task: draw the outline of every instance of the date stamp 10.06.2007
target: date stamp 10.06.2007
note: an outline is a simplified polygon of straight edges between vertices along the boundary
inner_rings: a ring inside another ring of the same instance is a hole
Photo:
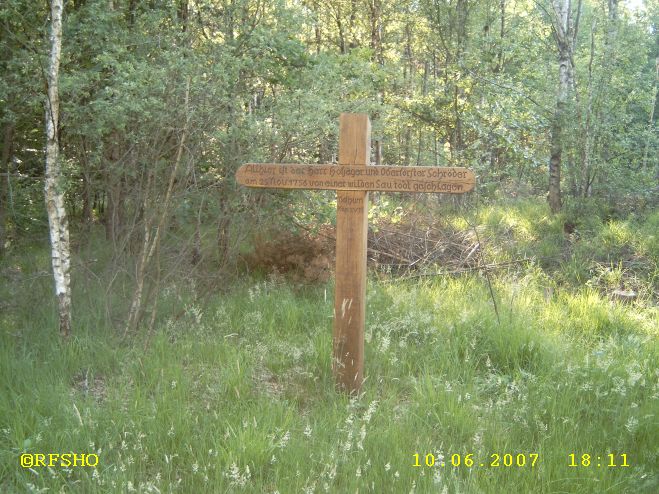
[[[432,453],[423,454],[415,453],[413,456],[413,462],[412,466],[417,467],[463,468],[486,467],[491,468],[506,467],[533,468],[538,465],[540,457],[538,453],[493,453],[486,455],[479,455],[472,453],[461,454],[457,453],[445,456],[440,454],[436,455]]]

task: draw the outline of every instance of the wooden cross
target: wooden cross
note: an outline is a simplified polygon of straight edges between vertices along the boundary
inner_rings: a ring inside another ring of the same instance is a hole
[[[370,137],[370,120],[367,114],[341,114],[339,132],[339,164],[260,164],[252,163],[241,165],[236,174],[237,182],[248,187],[292,189],[324,189],[337,190],[336,260],[332,368],[338,387],[352,393],[360,390],[363,381],[367,246],[368,191],[447,193],[463,193],[472,189],[475,183],[475,177],[472,171],[464,168],[448,167],[425,167],[369,166],[371,150]]]

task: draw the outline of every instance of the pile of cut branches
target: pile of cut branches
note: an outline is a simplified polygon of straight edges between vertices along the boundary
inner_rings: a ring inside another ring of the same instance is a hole
[[[399,221],[380,221],[369,229],[368,252],[368,259],[375,264],[377,268],[399,272],[431,266],[438,266],[448,271],[477,268],[481,258],[480,253],[481,245],[474,230],[460,230],[434,219],[415,214],[409,215]]]

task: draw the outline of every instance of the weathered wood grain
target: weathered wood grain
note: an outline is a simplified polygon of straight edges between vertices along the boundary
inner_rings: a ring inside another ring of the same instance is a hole
[[[368,200],[368,192],[363,190],[351,191],[338,190],[337,196],[336,263],[333,339],[333,370],[337,384],[341,388],[349,392],[359,392],[363,381],[366,283]],[[340,119],[339,148],[339,167],[347,169],[365,168],[370,158],[370,120],[366,114],[341,114]]]

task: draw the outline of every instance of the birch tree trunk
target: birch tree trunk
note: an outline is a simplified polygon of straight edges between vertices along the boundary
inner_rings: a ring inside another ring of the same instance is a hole
[[[572,53],[578,27],[578,15],[576,24],[572,25],[571,12],[571,0],[552,0],[552,6],[554,14],[553,33],[558,47],[559,63],[559,79],[556,108],[551,128],[551,135],[549,173],[549,183],[548,200],[551,211],[555,213],[561,210],[562,204],[560,184],[561,178],[561,161],[564,144],[564,129],[566,122],[566,112],[570,90],[573,85]],[[581,3],[580,1],[576,11],[580,10]]]
[[[68,222],[64,205],[64,196],[59,157],[59,134],[58,130],[59,110],[59,101],[58,86],[62,30],[63,0],[51,0],[51,29],[50,40],[51,48],[47,78],[47,97],[45,105],[45,119],[47,140],[46,147],[45,198],[48,216],[51,245],[51,255],[56,294],[58,301],[58,306],[60,333],[65,337],[69,337],[71,329],[70,255]]]
[[[595,54],[595,21],[593,20],[591,26],[591,36],[590,55],[588,69],[587,102],[585,110],[585,120],[582,132],[581,155],[581,182],[579,187],[581,195],[585,198],[591,196],[591,166],[592,134],[592,112],[594,95],[593,82],[593,66]]]
[[[12,151],[14,124],[9,123],[5,125],[3,143],[0,162],[0,259],[4,258],[6,239],[6,216],[10,175],[10,164]]]
[[[654,116],[656,104],[657,96],[657,88],[659,80],[659,57],[657,57],[655,63],[655,79],[654,86],[652,94],[652,100],[650,114],[649,119],[648,132],[648,136],[646,140],[645,148],[643,158],[642,167],[646,168],[648,161],[648,155],[650,146],[651,138],[653,134],[654,122]],[[659,178],[659,167],[657,167],[655,171],[655,175]]]

